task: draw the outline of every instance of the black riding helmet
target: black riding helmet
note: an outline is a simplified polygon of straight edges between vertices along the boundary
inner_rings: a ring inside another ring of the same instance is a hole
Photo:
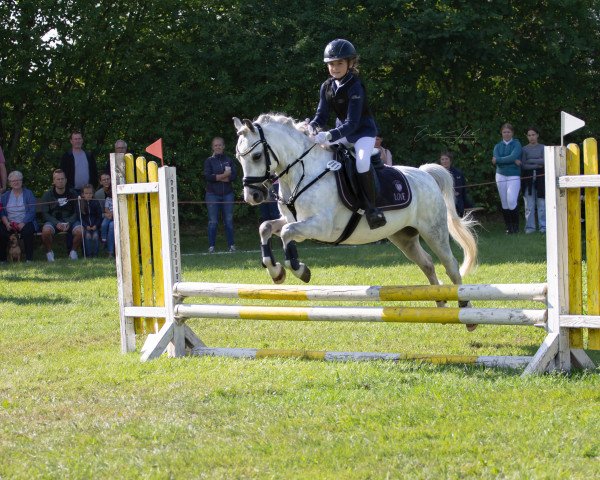
[[[324,62],[328,62],[336,60],[353,58],[357,56],[356,50],[352,43],[344,39],[335,39],[328,44],[325,48],[324,53]]]

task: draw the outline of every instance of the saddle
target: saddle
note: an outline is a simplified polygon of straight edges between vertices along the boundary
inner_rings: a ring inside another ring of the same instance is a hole
[[[412,192],[404,174],[396,169],[385,165],[378,152],[371,157],[371,164],[370,168],[374,171],[375,175],[378,194],[376,203],[377,207],[384,211],[403,209],[410,205],[412,198]],[[357,175],[354,152],[342,145],[336,145],[334,149],[334,159],[341,164],[341,168],[335,171],[335,175],[338,194],[345,207],[354,212],[358,212],[362,215],[366,207],[366,200],[359,186]]]

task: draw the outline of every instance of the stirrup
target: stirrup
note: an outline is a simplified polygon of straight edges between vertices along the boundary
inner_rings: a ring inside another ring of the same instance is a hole
[[[387,221],[383,213],[380,209],[374,208],[370,208],[372,209],[367,210],[365,215],[370,229],[376,229],[382,227],[386,225]]]

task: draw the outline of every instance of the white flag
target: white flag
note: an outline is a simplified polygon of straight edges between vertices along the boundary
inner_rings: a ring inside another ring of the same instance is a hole
[[[571,115],[561,110],[561,137],[566,135],[585,126],[585,121]]]

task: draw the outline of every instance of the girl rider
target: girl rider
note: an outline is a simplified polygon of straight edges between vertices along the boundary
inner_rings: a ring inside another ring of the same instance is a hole
[[[322,84],[320,90],[320,99],[315,117],[309,124],[310,133],[315,135],[315,142],[321,144],[342,143],[348,147],[354,146],[357,170],[360,184],[367,201],[366,217],[370,228],[374,229],[384,226],[386,222],[385,216],[376,206],[376,184],[370,160],[375,143],[377,128],[367,102],[365,88],[357,75],[358,56],[352,43],[343,39],[335,39],[327,45],[324,52],[324,61],[327,65],[331,77]],[[328,131],[316,132],[327,124],[331,110],[336,114],[336,128]]]

